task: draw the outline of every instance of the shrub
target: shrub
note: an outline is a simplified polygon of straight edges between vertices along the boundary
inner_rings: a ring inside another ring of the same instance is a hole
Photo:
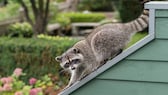
[[[127,22],[132,20],[136,18],[141,14],[143,7],[143,5],[141,5],[139,0],[120,0],[119,3],[119,9],[120,17],[122,22]]]
[[[84,10],[99,11],[112,11],[113,9],[112,2],[116,0],[80,0],[80,2],[78,6],[78,9],[80,10]]]
[[[33,33],[33,32],[32,28],[30,24],[26,22],[22,23],[17,23],[13,24],[8,27],[9,32],[9,36],[12,37],[30,37],[28,38],[32,37]]]
[[[98,22],[104,19],[105,19],[105,15],[101,13],[78,13],[80,12],[76,13],[73,12],[69,13],[62,13],[57,16],[57,18],[63,18],[61,19],[65,18],[69,18],[70,20],[70,22]]]
[[[34,77],[38,78],[43,75],[50,73],[54,75],[55,75],[59,76],[58,72],[59,72],[60,67],[58,63],[55,61],[55,57],[61,54],[75,43],[77,40],[69,38],[58,37],[54,38],[55,37],[50,38],[49,36],[44,36],[44,35],[38,38],[24,39],[26,38],[13,38],[1,37],[0,40],[0,75],[5,76],[10,75],[16,67],[19,67],[23,69],[27,74],[28,75],[23,78],[22,79],[27,81],[30,77]]]
[[[56,18],[56,20],[59,24],[60,23],[61,26],[64,27],[68,26],[71,22],[70,18],[63,15],[60,15],[60,16]]]

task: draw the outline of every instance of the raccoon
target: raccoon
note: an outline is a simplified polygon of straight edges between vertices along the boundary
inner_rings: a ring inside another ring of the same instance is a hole
[[[140,17],[130,22],[126,23],[107,24],[100,26],[99,26],[93,30],[91,34],[85,39],[78,42],[71,48],[69,49],[64,53],[60,56],[56,57],[56,59],[59,63],[60,62],[61,67],[67,70],[71,73],[71,77],[69,83],[67,87],[71,86],[71,85],[77,81],[79,81],[87,75],[89,74],[105,63],[109,58],[113,58],[122,52],[122,51],[128,43],[129,42],[131,38],[136,32],[141,31],[147,27],[148,25],[148,11],[146,10],[144,10]]]
[[[61,67],[66,71],[68,71],[71,75],[71,77],[69,83],[67,87],[71,86],[71,85],[77,81],[81,80],[82,78],[93,71],[93,68],[97,67],[95,63],[99,62],[96,59],[95,61],[96,58],[93,52],[90,47],[90,46],[86,40],[82,40],[78,42],[73,46],[73,47],[69,49],[64,53],[62,55],[55,58],[58,62],[60,62]]]

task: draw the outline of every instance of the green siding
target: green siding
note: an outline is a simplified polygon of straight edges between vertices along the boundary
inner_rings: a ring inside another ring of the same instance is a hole
[[[156,16],[154,17],[168,17],[168,9],[164,9],[166,10],[156,10],[155,14]]]
[[[127,59],[138,60],[147,60],[151,61],[149,60],[158,61],[168,61],[168,41],[166,40],[156,39],[154,40],[137,51],[129,56],[128,58],[127,56]]]
[[[156,32],[155,30],[156,34],[156,38],[163,38],[168,39],[168,18],[164,18],[166,17],[162,18],[156,18]]]
[[[80,89],[77,90],[71,94],[69,95],[168,95],[168,84],[158,83],[139,82],[127,81],[123,81],[107,80],[99,80],[95,79],[93,80]]]
[[[109,79],[119,80],[123,80],[138,81],[155,82],[168,82],[168,76],[164,76],[167,75],[168,71],[168,62],[163,62],[147,61],[140,61],[128,60],[124,60],[120,62],[103,73],[96,78],[99,79],[106,79],[111,80]]]

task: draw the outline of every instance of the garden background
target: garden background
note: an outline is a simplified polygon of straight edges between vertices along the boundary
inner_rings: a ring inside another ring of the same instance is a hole
[[[63,72],[59,65],[55,60],[56,56],[60,55],[78,41],[82,39],[88,35],[94,27],[98,27],[96,26],[107,23],[128,22],[138,17],[141,13],[143,9],[143,5],[137,0],[0,0],[0,80],[0,95],[13,95],[14,93],[17,95],[28,95],[31,93],[38,93],[38,95],[56,95],[68,82],[69,76],[67,73]],[[147,35],[147,30],[137,33],[129,44],[128,47]],[[75,24],[81,24],[82,22],[82,27],[73,26]],[[74,34],[74,27],[77,29],[77,34]],[[18,77],[16,71],[20,70],[20,74]],[[86,26],[89,24],[94,24],[90,26]]]

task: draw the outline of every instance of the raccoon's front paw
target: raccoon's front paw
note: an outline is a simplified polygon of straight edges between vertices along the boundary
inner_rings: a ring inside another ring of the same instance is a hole
[[[89,75],[90,74],[85,74],[79,78],[78,81],[80,81]]]

